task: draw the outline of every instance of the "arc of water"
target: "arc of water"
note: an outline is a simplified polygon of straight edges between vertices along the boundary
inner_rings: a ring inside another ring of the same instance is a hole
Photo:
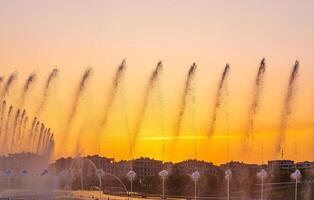
[[[126,186],[120,178],[113,174],[106,172],[104,172],[104,175],[107,175],[112,177],[116,179],[123,187],[126,193],[128,193],[127,187]]]
[[[13,107],[12,104],[9,108],[7,115],[5,127],[5,134],[3,142],[4,149],[4,153],[6,153],[8,151],[8,147],[9,135],[10,127],[9,127],[13,111]]]
[[[108,118],[114,102],[116,98],[121,81],[122,81],[123,75],[125,73],[126,69],[126,59],[123,59],[121,63],[117,69],[112,83],[112,87],[110,93],[109,98],[105,106],[105,108],[102,121],[101,122],[100,129],[103,129],[107,124]],[[100,139],[98,134],[99,145],[98,143],[98,149],[99,153],[97,154],[101,154],[101,141],[100,143],[101,137]]]
[[[17,73],[16,71],[11,74],[10,75],[6,82],[4,87],[1,93],[1,97],[0,99],[2,100],[6,99],[6,95],[7,96],[12,85],[17,78]]]
[[[277,146],[276,152],[277,154],[281,152],[283,153],[284,151],[283,146],[285,139],[285,135],[287,124],[288,119],[292,112],[292,103],[295,95],[296,85],[296,80],[298,76],[299,66],[299,61],[297,60],[294,65],[291,72],[288,83],[286,94],[284,101],[283,111],[282,111],[280,124],[279,137],[277,143],[278,143]]]
[[[28,118],[29,120],[28,116],[26,116],[23,122],[21,123],[23,123],[21,133],[19,140],[19,146],[23,146],[24,145],[23,141],[25,140],[25,134],[27,134]]]
[[[39,152],[41,143],[42,139],[42,138],[44,134],[45,127],[43,123],[41,125],[39,136],[37,140],[37,147],[34,148],[36,148],[35,151],[38,155]]]
[[[224,87],[225,93],[226,93],[225,108],[225,113],[227,137],[227,147],[228,165],[228,169],[230,172],[230,174],[227,175],[227,200],[230,200],[230,186],[231,171],[229,165],[231,159],[229,158],[231,157],[230,154],[231,153],[230,148],[230,140],[229,123],[229,92],[228,83],[226,79],[222,85],[220,86]],[[226,68],[224,74],[223,72],[223,77],[226,76],[227,76],[228,73],[230,69],[230,65],[228,64],[226,64]],[[227,69],[227,73],[226,71]]]
[[[4,137],[3,132],[4,132],[3,127],[4,121],[4,117],[6,110],[6,102],[5,99],[2,103],[1,108],[0,125],[0,137],[1,141],[4,141]],[[3,146],[3,145],[4,144],[0,145]]]
[[[160,78],[160,84],[159,95],[158,95],[160,102],[161,106],[160,113],[161,126],[162,142],[162,154],[163,170],[166,170],[164,169],[165,155],[165,135],[164,115],[164,110],[163,93],[163,85],[162,78]],[[162,199],[165,199],[165,177],[162,177]]]
[[[57,68],[53,69],[47,78],[44,89],[43,90],[42,94],[42,98],[35,113],[36,113],[36,116],[40,116],[41,111],[42,111],[45,106],[47,98],[49,94],[50,89],[53,81],[58,75],[59,72]]]
[[[251,137],[254,130],[255,120],[259,107],[260,102],[260,98],[262,93],[264,78],[265,73],[266,69],[265,58],[263,58],[260,63],[257,74],[255,78],[255,80],[253,88],[253,95],[252,100],[250,104],[248,116],[248,121],[246,129],[246,138]]]
[[[15,116],[12,129],[11,142],[10,148],[11,150],[12,151],[14,147],[16,135],[16,131],[18,124],[18,122],[20,118],[20,109],[18,109]]]
[[[194,62],[189,69],[185,82],[185,84],[183,92],[181,99],[180,108],[178,118],[176,122],[175,133],[175,137],[178,137],[181,131],[181,128],[183,116],[185,114],[186,108],[187,98],[190,94],[191,88],[191,82],[193,81],[195,72],[196,70],[196,65]]]
[[[144,92],[143,101],[140,108],[140,111],[137,117],[135,124],[135,126],[132,140],[133,144],[132,144],[134,149],[136,142],[136,140],[137,138],[140,130],[145,113],[146,113],[147,105],[149,102],[149,98],[150,100],[152,90],[154,90],[156,86],[156,84],[160,77],[160,73],[162,69],[162,63],[160,60],[157,64],[156,68],[153,71],[148,81]]]
[[[23,91],[22,91],[20,99],[20,103],[18,104],[20,108],[24,106],[25,99],[29,90],[31,87],[33,83],[36,79],[37,74],[34,72],[32,72],[27,79],[23,87]]]
[[[67,143],[69,133],[74,119],[77,113],[77,111],[81,98],[82,95],[86,88],[87,83],[89,80],[91,76],[93,71],[91,67],[90,67],[86,69],[79,83],[78,88],[77,88],[74,96],[72,102],[69,112],[69,114],[66,120],[67,122],[65,125],[63,133],[65,143],[66,141]],[[66,152],[68,150],[66,149],[62,149]]]

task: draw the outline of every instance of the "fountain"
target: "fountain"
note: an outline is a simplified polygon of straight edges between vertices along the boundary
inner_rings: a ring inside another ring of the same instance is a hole
[[[225,172],[225,177],[227,181],[227,200],[230,200],[230,180],[232,175],[232,171],[229,169],[228,168]]]
[[[200,173],[197,171],[196,171],[192,173],[191,176],[192,179],[194,183],[194,199],[196,200],[197,198],[197,181],[198,181],[200,177]]]
[[[281,115],[280,128],[279,133],[279,137],[277,142],[277,146],[276,153],[282,153],[282,156],[284,150],[283,146],[285,139],[286,130],[288,121],[289,118],[292,113],[292,104],[295,96],[296,90],[296,83],[299,71],[299,61],[296,61],[293,67],[290,75],[286,92],[283,104],[283,109]]]
[[[266,170],[262,169],[257,175],[260,180],[261,178],[261,190],[260,199],[263,200],[264,198],[264,181],[267,176],[267,174]]]
[[[41,99],[35,112],[35,115],[40,116],[41,113],[45,106],[47,99],[49,95],[50,89],[52,85],[53,81],[58,75],[58,71],[57,69],[53,69],[47,78],[44,86]]]
[[[37,75],[34,71],[33,73],[30,74],[25,83],[23,87],[23,90],[21,94],[19,105],[19,107],[23,107],[24,105],[27,94],[29,91],[31,87],[36,79]]]
[[[165,199],[165,181],[166,177],[170,174],[169,173],[167,170],[163,170],[159,172],[159,176],[161,177],[162,181],[162,199]]]
[[[130,182],[130,197],[132,200],[133,190],[133,181],[135,180],[136,176],[136,172],[132,170],[130,170],[126,175],[128,179]]]
[[[259,109],[260,103],[261,95],[263,91],[264,79],[266,69],[265,58],[263,58],[260,63],[257,74],[255,78],[254,87],[253,85],[252,99],[250,103],[248,117],[248,121],[246,129],[246,139],[252,136],[252,135],[254,131],[255,121],[257,119],[255,119]]]
[[[79,179],[80,190],[84,190],[84,188],[89,188],[92,186],[90,185],[86,185],[87,184],[86,181],[88,179],[92,179],[98,176],[96,175],[97,170],[96,166],[90,159],[86,158],[76,157],[72,162],[69,168],[69,171],[71,179],[71,185],[73,186],[73,183],[77,183],[74,181],[78,181]],[[75,184],[74,186],[77,187]],[[86,187],[84,187],[85,184]]]
[[[133,148],[132,151],[134,151],[135,146],[137,137],[138,137],[140,129],[141,128],[143,119],[146,112],[147,106],[151,97],[152,90],[153,91],[156,87],[156,85],[160,77],[160,74],[162,70],[162,63],[160,60],[157,64],[156,68],[153,71],[148,81],[145,89],[142,103],[140,106],[140,111],[136,119],[135,124],[134,133],[132,137],[131,146]]]
[[[54,137],[49,128],[46,128],[45,124],[39,122],[35,116],[31,127],[29,129],[27,112],[23,109],[22,115],[20,109],[17,109],[14,118],[12,117],[14,112],[14,107],[11,105],[7,113],[7,117],[5,119],[3,114],[1,120],[1,124],[5,124],[5,127],[1,126],[0,137],[2,137],[0,151],[0,155],[5,155],[9,153],[16,153],[20,152],[27,151],[35,153],[42,155],[46,155],[48,160],[50,159],[54,146]],[[2,113],[6,112],[5,111],[5,106],[2,106]],[[6,101],[3,101],[2,105],[6,105]],[[38,126],[35,129],[35,124]],[[40,128],[38,127],[40,123]]]
[[[160,83],[161,87],[160,85],[158,92],[158,101],[159,99],[161,109],[160,110],[161,130],[162,142],[162,161],[164,164],[165,160],[165,139],[164,116],[164,109],[163,92],[163,87],[162,80],[161,78]],[[163,170],[158,173],[158,174],[161,178],[162,182],[162,199],[165,199],[165,179],[168,177],[169,173],[167,170],[163,169]],[[160,64],[161,66],[161,63]]]
[[[2,100],[6,99],[6,98],[9,93],[10,89],[17,78],[17,73],[16,71],[11,74],[10,75],[5,84],[3,90],[2,88],[2,92],[0,93],[1,97],[0,95],[0,100]]]
[[[180,107],[178,118],[175,125],[176,125],[175,130],[175,136],[178,137],[180,133],[182,124],[183,116],[184,115],[186,111],[187,101],[188,98],[191,94],[191,85],[194,79],[195,74],[197,66],[194,62],[190,67],[188,73],[186,77],[183,93],[181,98]]]
[[[96,173],[95,171],[97,177],[99,180],[99,187],[100,195],[99,199],[101,199],[102,192],[101,187],[102,189],[102,175],[103,177],[105,173],[103,169],[96,169]]]
[[[217,120],[218,110],[220,108],[222,99],[223,91],[223,90],[225,87],[227,80],[229,74],[230,68],[229,64],[226,64],[226,65],[220,79],[217,90],[214,100],[214,105],[212,117],[210,124],[210,127],[208,132],[208,136],[211,137],[213,134],[215,130]]]
[[[299,199],[298,198],[298,183],[301,178],[301,173],[297,168],[291,175],[291,179],[295,180],[295,200]]]
[[[0,183],[2,191],[0,191],[0,197],[6,197],[29,196],[38,196],[43,195],[48,197],[48,196],[52,195],[52,190],[54,190],[56,181],[54,176],[50,175],[47,169],[40,170],[39,168],[33,167],[33,168],[29,167],[24,169],[19,170],[7,169],[0,175]],[[36,166],[39,163],[35,162]]]
[[[87,68],[84,73],[81,79],[73,97],[72,102],[70,107],[69,116],[68,114],[66,121],[68,122],[65,124],[64,131],[64,140],[67,141],[68,139],[68,134],[70,130],[71,126],[76,115],[80,100],[83,93],[85,91],[86,85],[92,75],[92,68]]]
[[[49,95],[53,82],[58,74],[58,70],[54,69],[45,81],[44,87],[38,106],[35,106],[34,113],[29,113],[23,108],[26,103],[25,98],[32,93],[28,91],[35,86],[37,74],[31,73],[24,84],[20,95],[16,95],[21,98],[12,105],[10,93],[17,78],[17,72],[12,73],[5,82],[1,76],[0,83],[5,83],[0,93],[2,102],[0,109],[0,155],[5,159],[11,156],[17,161],[19,155],[28,152],[32,155],[42,156],[43,162],[35,162],[29,166],[18,166],[14,164],[4,167],[0,166],[0,179],[5,182],[5,189],[20,188],[25,189],[27,185],[34,186],[29,182],[33,179],[46,186],[42,187],[37,185],[30,189],[46,189],[48,178],[53,179],[51,173],[48,169],[48,163],[54,151],[54,135],[52,131],[40,117]],[[76,158],[67,171],[62,172],[58,180],[67,179],[65,188],[85,190],[93,186],[87,184],[87,179],[95,179],[99,189],[101,198],[103,188],[107,188],[101,180],[106,175],[114,177],[115,175],[105,172],[103,168],[97,168],[92,161],[81,158]],[[147,110],[148,104],[152,102],[152,97],[158,89],[163,67],[161,62],[158,62],[147,81],[143,95],[143,101],[135,118],[134,129],[127,131],[130,141],[131,158],[133,160],[137,142]],[[224,98],[228,98],[229,93],[227,86],[228,77],[230,73],[230,65],[226,64],[220,78],[214,99],[213,112],[210,117],[208,135],[210,139],[218,126],[217,120],[220,109],[226,110],[226,124],[228,143],[225,148],[228,152],[228,159],[230,163],[230,153],[229,116],[227,104],[224,105]],[[179,139],[186,115],[190,117],[194,126],[194,113],[188,115],[187,111],[190,106],[194,108],[194,81],[196,70],[196,64],[194,63],[189,69],[184,83],[184,87],[180,101],[178,118],[175,122],[174,139]],[[299,62],[296,61],[291,72],[283,105],[283,109],[280,120],[279,135],[276,147],[277,154],[283,148],[288,121],[293,109],[293,101],[296,91],[296,83],[299,71]],[[249,112],[245,126],[245,135],[248,139],[253,134],[261,99],[265,70],[265,58],[260,63],[253,87],[252,98],[249,104]],[[105,105],[103,114],[98,125],[102,128],[109,125],[110,112],[117,98],[122,83],[122,79],[125,74],[125,61],[123,61],[116,71],[112,83],[110,94]],[[92,69],[88,68],[82,76],[65,119],[68,122],[64,128],[65,138],[69,137],[71,125],[78,112],[78,107],[83,94],[86,89],[87,82],[91,77]],[[197,193],[201,191],[200,182],[200,177],[203,173],[200,168],[195,167],[192,174],[188,173],[194,184],[194,198],[197,199]],[[230,182],[237,177],[237,171],[227,166],[225,173],[225,178],[227,182],[227,199],[235,198],[230,196]],[[265,180],[271,172],[262,168],[257,174],[261,185],[260,199],[265,200]],[[165,200],[165,182],[171,172],[162,167],[157,171],[162,183],[161,197]],[[296,169],[290,176],[295,182],[295,200],[300,196],[299,187],[301,176],[300,170]],[[126,175],[131,184],[129,196],[134,197],[133,185],[137,175],[132,166]],[[161,132],[163,143],[162,162],[165,163],[165,145],[164,124],[161,124],[162,128]],[[194,159],[197,159],[197,139],[194,140]],[[196,127],[190,133],[196,138]],[[162,105],[163,101],[161,92],[157,91],[159,96]],[[163,116],[163,104],[160,109]],[[261,141],[263,159],[263,141]],[[174,143],[171,148],[177,148]],[[53,189],[59,186],[52,186]]]

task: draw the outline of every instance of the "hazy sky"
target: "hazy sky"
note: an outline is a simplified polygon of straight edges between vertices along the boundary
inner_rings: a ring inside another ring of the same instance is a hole
[[[75,154],[79,152],[84,154],[99,153],[119,159],[129,158],[128,143],[128,135],[137,117],[149,74],[159,60],[163,61],[164,67],[161,90],[163,95],[163,100],[150,100],[141,130],[138,146],[135,155],[162,158],[161,121],[164,121],[165,135],[171,136],[178,113],[180,100],[188,67],[194,62],[198,65],[195,82],[195,102],[188,102],[188,110],[195,110],[195,116],[187,114],[182,122],[185,126],[182,139],[173,144],[171,140],[166,141],[166,160],[179,160],[195,157],[193,149],[193,136],[198,135],[197,146],[197,158],[209,160],[219,163],[227,161],[227,134],[231,135],[231,159],[260,162],[261,156],[244,155],[240,153],[241,139],[246,122],[247,115],[254,79],[260,60],[265,56],[267,68],[260,110],[257,116],[256,139],[252,142],[253,154],[260,154],[259,142],[262,137],[265,141],[265,159],[276,158],[272,153],[278,130],[283,101],[290,71],[296,59],[300,60],[300,72],[297,83],[297,94],[293,102],[293,112],[289,120],[287,147],[287,157],[296,158],[292,146],[294,142],[293,135],[297,135],[298,159],[313,159],[312,143],[314,136],[314,82],[313,78],[314,70],[314,0],[294,1],[248,0],[234,1],[136,0],[132,1],[106,0],[84,0],[54,1],[30,0],[26,1],[10,0],[0,0],[0,74],[6,77],[15,70],[19,71],[18,84],[14,85],[9,97],[10,103],[15,104],[24,81],[30,72],[37,71],[39,78],[27,99],[26,108],[32,114],[41,95],[41,88],[48,73],[56,66],[60,69],[60,76],[57,81],[47,107],[41,118],[56,133],[56,157],[66,154]],[[127,58],[127,69],[123,86],[114,104],[107,127],[101,131],[102,143],[100,151],[94,139],[99,131],[94,129],[101,115],[103,106],[108,98],[111,81],[117,67],[123,58]],[[227,62],[232,64],[228,84],[229,92],[228,105],[223,105],[218,118],[218,126],[214,137],[209,141],[205,137],[208,128],[219,78],[224,66]],[[75,89],[82,74],[88,66],[93,67],[93,75],[79,103],[79,109],[69,134],[72,139],[65,151],[62,139],[62,127],[71,105]],[[161,105],[163,105],[163,114],[159,116]],[[227,107],[228,123],[224,114]],[[174,147],[175,153],[171,153]]]

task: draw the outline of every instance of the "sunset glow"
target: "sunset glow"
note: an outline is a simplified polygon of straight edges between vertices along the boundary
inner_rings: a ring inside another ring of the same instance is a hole
[[[259,163],[272,159],[314,160],[313,142],[314,138],[314,36],[314,1],[285,1],[285,6],[279,1],[242,0],[240,5],[234,1],[172,0],[150,1],[142,0],[130,1],[100,0],[41,1],[37,0],[23,1],[0,1],[0,76],[4,78],[0,85],[1,94],[9,76],[16,71],[17,76],[5,97],[7,104],[27,111],[29,118],[38,117],[54,134],[55,147],[52,161],[63,156],[73,156],[98,154],[118,160],[145,157],[178,162],[189,158],[210,161],[218,165],[232,160]],[[258,99],[259,104],[254,115],[249,114],[254,97],[256,77],[262,58],[265,58],[265,72]],[[300,61],[297,75],[292,85],[293,97],[289,98],[289,82],[296,60]],[[24,97],[23,86],[31,73],[37,74]],[[55,67],[59,72],[50,83],[49,92],[45,92],[48,77]],[[219,97],[219,85],[226,64],[230,65],[229,72],[221,87],[221,93]],[[250,115],[254,120],[251,137],[246,138]],[[284,135],[282,150],[276,151],[281,131]],[[186,87],[189,71],[195,62],[195,70],[190,82]],[[162,68],[154,75],[159,60]],[[212,123],[216,123],[213,132],[209,134]],[[40,106],[45,97],[45,103]]]

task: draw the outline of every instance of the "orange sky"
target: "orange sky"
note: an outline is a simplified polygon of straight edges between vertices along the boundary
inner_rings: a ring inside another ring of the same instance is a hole
[[[98,0],[47,1],[33,0],[28,1],[6,0],[0,2],[0,74],[6,77],[15,70],[19,71],[18,81],[10,93],[9,102],[13,104],[17,102],[24,81],[31,72],[36,71],[39,77],[27,98],[25,106],[31,116],[40,97],[45,78],[54,66],[58,67],[60,74],[54,86],[46,108],[40,118],[56,133],[56,157],[66,154],[73,155],[78,153],[89,154],[100,152],[104,155],[118,159],[130,159],[128,144],[129,135],[133,127],[139,111],[147,81],[158,60],[163,60],[164,68],[158,88],[162,91],[163,99],[158,99],[154,90],[147,107],[137,142],[135,156],[147,156],[162,160],[162,140],[166,141],[165,159],[178,161],[183,159],[195,157],[192,137],[197,139],[197,159],[205,159],[218,163],[227,162],[227,137],[230,133],[230,159],[252,162],[261,162],[261,139],[265,144],[264,160],[278,158],[273,153],[278,130],[283,101],[291,68],[296,59],[300,60],[300,74],[297,83],[297,92],[293,104],[293,113],[289,119],[286,144],[286,158],[302,160],[313,158],[314,100],[313,78],[314,70],[314,25],[313,1],[254,1],[244,0],[235,2],[225,1],[144,1],[102,1]],[[266,58],[267,69],[260,111],[257,115],[255,137],[251,145],[251,155],[244,155],[241,146],[255,74],[262,56]],[[219,111],[216,132],[210,141],[206,136],[213,107],[218,80],[226,62],[232,64],[228,83],[229,91],[228,107],[229,119],[227,124],[225,104]],[[127,68],[122,88],[117,96],[110,113],[107,127],[101,131],[101,149],[98,148],[96,137],[99,131],[96,127],[103,113],[103,107],[108,98],[111,81],[117,67],[123,58],[127,58]],[[198,66],[195,79],[195,103],[188,102],[187,111],[183,119],[183,129],[179,141],[173,142],[174,124],[177,118],[185,78],[189,67],[194,61]],[[80,100],[77,112],[69,134],[70,141],[65,145],[62,140],[63,131],[75,90],[84,71],[89,66],[93,67],[93,73]],[[294,148],[294,134],[297,142],[297,157]],[[80,148],[75,147],[79,141]]]

